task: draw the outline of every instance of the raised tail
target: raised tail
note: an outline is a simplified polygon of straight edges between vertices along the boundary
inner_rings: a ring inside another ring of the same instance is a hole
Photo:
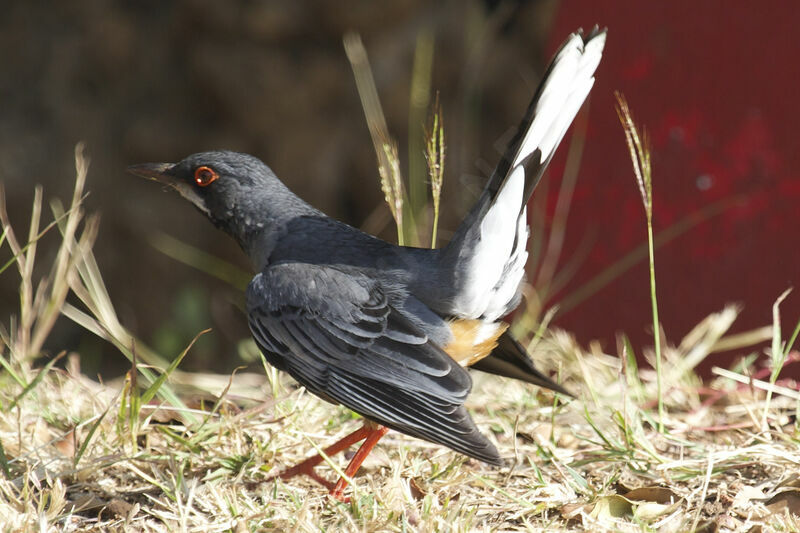
[[[442,255],[443,268],[451,269],[456,289],[449,312],[455,316],[493,321],[510,312],[518,303],[518,291],[526,263],[528,231],[526,205],[565,133],[593,86],[594,74],[602,55],[607,32],[596,27],[585,37],[581,30],[569,36],[548,67],[516,133],[478,201],[458,229]]]

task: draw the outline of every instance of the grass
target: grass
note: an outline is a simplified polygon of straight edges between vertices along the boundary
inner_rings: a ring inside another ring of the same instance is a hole
[[[546,327],[553,310],[521,329],[539,364],[581,397],[564,403],[551,394],[519,383],[477,374],[467,405],[479,426],[510,461],[506,468],[492,468],[432,444],[390,432],[354,480],[351,504],[332,502],[321,487],[307,479],[268,480],[272,475],[353,429],[360,422],[346,409],[330,405],[309,394],[284,375],[265,366],[265,373],[189,374],[176,368],[183,357],[191,357],[191,345],[171,359],[154,353],[120,324],[91,251],[98,223],[81,208],[88,163],[78,149],[76,190],[68,208],[51,202],[52,223],[41,225],[43,192],[36,192],[27,241],[20,241],[0,202],[1,248],[12,255],[3,275],[11,275],[14,264],[20,279],[20,314],[0,330],[0,530],[5,531],[498,531],[797,531],[800,527],[798,411],[800,396],[795,382],[780,377],[783,366],[800,361],[795,345],[800,321],[785,339],[777,298],[772,324],[746,333],[728,334],[739,308],[729,306],[703,320],[681,340],[659,342],[661,365],[654,349],[643,352],[651,367],[638,366],[635,347],[622,335],[610,354],[595,344],[580,346],[568,332]],[[65,316],[115,345],[131,362],[131,370],[120,380],[98,383],[80,372],[80,354],[46,355],[40,349],[59,314]],[[44,278],[34,279],[37,242],[46,231],[60,231],[60,249]],[[704,384],[693,370],[712,353],[722,350],[743,354],[737,365],[714,369],[715,377]],[[335,457],[318,471],[333,478],[346,459]],[[239,348],[252,360],[256,348],[247,340]],[[441,129],[429,154],[444,148]],[[763,350],[769,359],[762,368],[753,361]],[[185,259],[192,250],[177,253]]]
[[[652,168],[649,147],[649,140],[645,130],[640,135],[633,119],[626,100],[621,93],[615,92],[618,103],[617,112],[623,128],[633,167],[635,178],[641,194],[646,216],[649,269],[650,293],[654,341],[655,361],[655,367],[657,376],[658,430],[664,432],[663,420],[665,415],[663,397],[661,361],[661,326],[658,316],[655,270],[653,216]]]

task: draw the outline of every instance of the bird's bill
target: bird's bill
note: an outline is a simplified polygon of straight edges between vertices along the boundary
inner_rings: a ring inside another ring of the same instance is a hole
[[[129,166],[126,170],[135,175],[149,179],[159,181],[163,183],[173,185],[174,181],[173,177],[168,172],[175,166],[170,163],[145,163]]]
[[[126,170],[132,174],[162,183],[176,190],[179,194],[198,208],[202,212],[208,216],[209,212],[204,200],[199,196],[192,186],[175,177],[171,171],[175,165],[170,163],[145,163],[129,166]]]

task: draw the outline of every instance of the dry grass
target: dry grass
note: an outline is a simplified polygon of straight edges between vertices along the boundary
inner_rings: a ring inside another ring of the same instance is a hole
[[[541,362],[558,362],[563,379],[583,397],[563,405],[525,385],[477,375],[469,405],[478,423],[514,464],[504,469],[490,468],[434,445],[392,433],[387,436],[356,479],[351,505],[331,501],[321,487],[303,478],[281,483],[264,479],[357,425],[348,411],[321,402],[280,375],[274,383],[262,376],[245,375],[219,376],[216,385],[206,376],[207,404],[197,404],[198,423],[188,424],[180,412],[157,402],[144,405],[134,423],[120,407],[130,381],[100,385],[80,374],[77,355],[72,356],[66,370],[51,369],[30,393],[9,408],[22,389],[3,376],[0,430],[8,471],[0,480],[0,509],[5,531],[41,530],[244,531],[430,531],[557,530],[561,529],[689,531],[697,527],[705,531],[797,530],[797,504],[799,453],[795,420],[797,400],[776,391],[762,425],[766,396],[762,389],[720,378],[703,388],[691,372],[668,376],[666,434],[655,430],[654,373],[645,370],[627,375],[619,357],[582,349],[564,332],[554,332],[542,338],[536,350]],[[675,364],[694,351],[714,344],[735,311],[729,309],[705,323],[681,347],[665,349],[666,361]]]

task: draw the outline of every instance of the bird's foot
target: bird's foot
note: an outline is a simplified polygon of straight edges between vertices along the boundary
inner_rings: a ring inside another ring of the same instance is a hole
[[[323,451],[325,457],[329,457],[346,449],[361,440],[365,440],[348,465],[342,477],[334,484],[317,473],[314,468],[324,460],[323,453],[308,458],[294,466],[268,479],[279,478],[285,480],[300,475],[305,475],[327,488],[331,497],[343,503],[349,503],[350,498],[343,495],[351,477],[356,473],[367,456],[380,439],[388,432],[388,428],[366,421],[362,427],[341,439]]]
[[[304,475],[312,479],[325,487],[330,491],[335,490],[335,484],[323,477],[314,470],[314,468],[321,460],[321,456],[316,455],[268,479],[271,479],[278,477],[284,480],[300,475]]]

